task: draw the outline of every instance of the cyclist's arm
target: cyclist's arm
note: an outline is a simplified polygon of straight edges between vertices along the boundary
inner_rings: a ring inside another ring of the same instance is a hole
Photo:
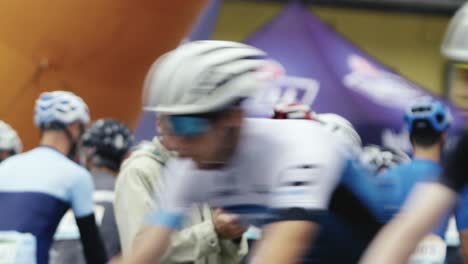
[[[361,260],[360,264],[372,264],[379,263],[383,264],[406,263],[418,244],[424,236],[431,232],[432,229],[454,204],[457,196],[453,190],[439,183],[419,183],[416,187],[402,210],[390,223],[385,226],[372,243]]]
[[[144,229],[145,233],[138,242],[134,244],[131,254],[118,261],[114,263],[127,264],[139,263],[142,264],[149,264],[160,263],[160,260],[164,254],[167,247],[169,246],[170,238],[174,231],[173,229],[162,226],[149,226]]]
[[[318,226],[315,221],[305,220],[304,215],[308,213],[298,208],[298,215],[302,220],[283,220],[270,224],[264,228],[264,234],[259,242],[255,245],[253,256],[250,260],[252,264],[263,263],[270,263],[274,264],[287,263],[298,263],[298,261],[305,253],[310,244],[313,240],[318,228]]]
[[[147,222],[148,224],[142,229],[144,233],[140,237],[139,239],[134,242],[131,253],[121,260],[121,263],[134,263],[149,264],[160,263],[161,260],[169,246],[172,234],[182,225],[183,217],[182,213],[171,212],[159,210],[149,216]]]
[[[80,233],[80,238],[83,245],[84,252],[87,263],[94,263],[98,264],[107,262],[107,257],[104,245],[100,236],[99,230],[97,226],[93,210],[94,206],[93,195],[94,188],[91,176],[88,172],[78,177],[71,191],[71,204]]]
[[[80,233],[80,238],[82,243],[85,256],[87,263],[107,263],[107,258],[104,245],[101,239],[99,230],[96,224],[94,213],[84,217],[76,218],[77,225],[79,229]]]

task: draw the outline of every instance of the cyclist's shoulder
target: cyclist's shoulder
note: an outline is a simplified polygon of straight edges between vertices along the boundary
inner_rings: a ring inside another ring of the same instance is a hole
[[[50,180],[56,176],[61,176],[70,174],[71,177],[86,174],[86,170],[82,167],[54,149],[46,147],[38,147],[31,150],[14,156],[1,163],[0,171],[12,171],[24,175],[29,175],[28,172],[32,172],[32,175],[36,175],[33,177],[40,178],[36,176],[41,175],[47,176],[46,178]]]
[[[38,164],[50,158],[51,154],[48,149],[42,148],[43,147],[39,147],[10,157],[1,163],[3,169],[4,168],[8,168],[17,166],[21,164],[22,165],[29,165]],[[33,166],[22,166],[18,169],[24,168],[26,169]]]
[[[251,133],[262,133],[272,135],[273,137],[287,135],[291,134],[298,135],[307,135],[310,133],[323,133],[327,131],[323,125],[319,122],[313,120],[309,120],[291,119],[281,120],[261,118],[246,118],[244,123],[247,131]]]
[[[390,177],[399,176],[405,176],[402,174],[407,173],[412,173],[421,168],[422,167],[418,164],[414,163],[414,161],[411,161],[411,162],[399,164],[395,166],[390,168],[384,173],[381,175],[388,176],[392,176]]]
[[[243,134],[243,140],[250,150],[254,144],[255,146],[273,154],[279,151],[282,155],[286,151],[292,151],[299,150],[307,156],[319,149],[321,153],[335,152],[339,150],[339,142],[331,134],[328,130],[318,122],[309,120],[278,120],[255,118],[247,118],[245,124],[245,128]]]
[[[425,180],[433,180],[438,177],[439,177],[442,170],[441,166],[435,162],[423,160],[413,160],[408,163],[400,164],[390,169],[381,175],[381,179],[399,179],[402,181],[409,182]]]
[[[373,174],[373,171],[367,166],[361,160],[357,158],[346,159],[346,164],[344,172],[346,174],[364,174],[369,175]]]
[[[362,184],[364,180],[367,182],[371,182],[375,181],[376,176],[374,171],[369,168],[358,159],[348,159],[344,168],[342,174],[341,182],[347,185],[351,184],[353,185],[358,184]]]
[[[427,160],[413,159],[408,165],[407,163],[407,168],[404,172],[412,173],[413,176],[414,174],[414,178],[425,179],[432,179],[439,176],[442,171],[442,166],[439,164],[433,161]]]
[[[55,150],[41,148],[37,148],[15,156],[0,165],[0,184],[3,190],[16,191],[22,192],[26,191],[39,193],[52,196],[59,199],[69,201],[72,192],[79,192],[88,189],[92,189],[92,178],[87,170],[70,160],[66,157]]]
[[[139,156],[137,157],[132,157],[125,161],[122,165],[117,178],[118,183],[120,179],[127,178],[134,178],[136,177],[151,178],[155,177],[161,173],[164,164],[163,164],[152,158],[147,156]]]
[[[415,158],[409,163],[408,164],[412,165],[413,168],[418,169],[427,169],[442,168],[441,164],[437,162],[431,160],[419,159]]]
[[[60,178],[66,179],[70,182],[74,183],[86,181],[87,182],[92,181],[92,177],[91,174],[86,168],[79,164],[67,158],[66,159],[59,161],[57,160],[55,166],[56,164],[56,169],[55,173],[60,176]]]
[[[63,183],[64,186],[76,187],[76,185],[83,185],[89,186],[93,181],[91,173],[84,167],[76,162],[75,162],[65,157],[61,159],[54,160],[53,166],[54,168],[49,171],[45,171],[44,173],[50,173],[55,175],[54,179]]]
[[[126,188],[130,184],[144,182],[153,185],[160,177],[167,168],[171,161],[176,159],[174,154],[171,153],[167,150],[155,139],[153,142],[145,142],[139,145],[123,163],[116,181],[116,189]],[[170,174],[173,174],[172,170],[180,171],[179,167],[176,165],[171,167]]]
[[[123,168],[128,167],[133,167],[139,165],[147,165],[149,166],[154,163],[165,164],[173,155],[161,144],[157,138],[154,138],[153,141],[144,141],[134,148],[129,157],[124,161],[122,166]]]
[[[94,183],[93,178],[90,172],[84,168],[76,164],[76,166],[71,167],[70,170],[70,174],[71,176],[72,172],[74,177],[72,182],[73,186],[74,187],[81,186],[82,188],[89,189],[93,189],[94,187]]]

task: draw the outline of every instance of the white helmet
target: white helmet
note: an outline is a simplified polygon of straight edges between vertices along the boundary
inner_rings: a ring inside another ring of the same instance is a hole
[[[460,8],[450,22],[449,26],[446,32],[444,40],[441,48],[442,54],[451,60],[459,62],[463,62],[468,63],[468,2]]]
[[[340,140],[350,148],[351,154],[355,155],[359,154],[362,148],[362,141],[359,135],[352,125],[348,120],[341,116],[336,114],[330,113],[326,113],[322,114],[317,114],[316,117],[320,121],[325,125],[326,129],[330,130],[333,134],[337,135]]]
[[[172,115],[205,113],[220,110],[242,99],[252,96],[259,88],[263,88],[268,81],[278,78],[284,73],[280,65],[268,59],[266,53],[249,45],[227,41],[194,41],[180,46],[174,50],[164,55],[153,64],[145,80],[144,91],[145,110]]]
[[[0,151],[12,151],[16,154],[21,152],[22,148],[22,143],[19,137],[16,132],[11,126],[4,122],[0,120]]]
[[[89,123],[90,119],[88,107],[82,99],[71,92],[63,91],[54,91],[42,93],[36,101],[35,110],[35,126],[42,127],[55,122],[66,125],[78,121],[84,124]]]

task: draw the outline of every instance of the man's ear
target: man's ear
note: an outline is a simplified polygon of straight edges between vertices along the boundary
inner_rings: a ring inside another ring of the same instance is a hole
[[[69,130],[72,134],[73,132],[73,137],[75,137],[79,139],[78,136],[79,138],[81,130],[80,127],[80,122],[76,121],[78,122],[74,122],[68,125],[67,126],[68,132]]]
[[[228,112],[227,112],[225,117],[223,117],[223,121],[222,121],[224,126],[233,127],[240,127],[242,122],[243,116],[243,110],[239,109],[235,109]]]

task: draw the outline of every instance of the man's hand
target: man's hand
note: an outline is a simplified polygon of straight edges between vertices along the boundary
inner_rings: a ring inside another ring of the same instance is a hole
[[[213,221],[216,233],[217,233],[219,238],[222,239],[232,240],[240,238],[247,229],[248,228],[239,224],[239,216],[234,214],[230,214],[225,212],[221,209],[215,209],[213,213]]]

